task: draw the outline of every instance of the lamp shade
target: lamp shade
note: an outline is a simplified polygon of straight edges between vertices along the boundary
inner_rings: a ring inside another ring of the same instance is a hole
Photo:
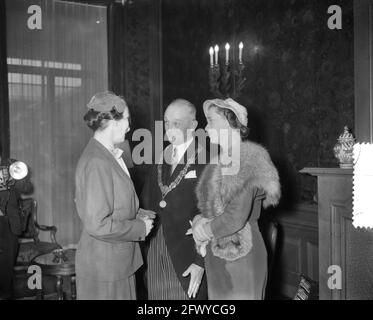
[[[28,173],[28,169],[27,165],[23,162],[19,161],[16,161],[9,166],[9,173],[11,177],[15,180],[20,180],[26,177]]]

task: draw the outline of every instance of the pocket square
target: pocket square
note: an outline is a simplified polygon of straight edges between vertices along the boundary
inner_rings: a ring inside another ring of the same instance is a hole
[[[194,170],[189,171],[185,176],[185,179],[188,179],[197,178],[196,173],[196,171]]]

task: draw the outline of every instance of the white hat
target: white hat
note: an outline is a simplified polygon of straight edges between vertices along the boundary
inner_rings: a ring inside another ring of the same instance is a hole
[[[247,112],[246,108],[230,98],[229,98],[225,100],[218,99],[208,100],[206,100],[203,104],[203,109],[206,116],[207,113],[209,108],[213,105],[217,106],[221,108],[225,108],[230,110],[235,114],[239,121],[242,125],[247,126]]]

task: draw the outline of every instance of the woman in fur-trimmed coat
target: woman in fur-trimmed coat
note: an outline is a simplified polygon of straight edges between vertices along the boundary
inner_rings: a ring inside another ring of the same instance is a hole
[[[201,255],[205,255],[205,267],[207,279],[209,299],[215,300],[244,299],[264,299],[267,275],[267,253],[257,222],[260,216],[262,206],[267,207],[278,203],[280,196],[280,187],[278,173],[271,160],[267,151],[260,145],[249,141],[242,141],[248,134],[246,109],[231,99],[223,100],[216,99],[204,102],[204,110],[208,123],[206,129],[212,142],[220,145],[222,151],[218,162],[206,166],[197,186],[196,191],[198,202],[198,207],[201,213],[193,221],[193,236],[196,242],[196,246]],[[238,161],[232,167],[227,168],[222,165],[222,160],[228,157],[228,150],[236,152]],[[233,142],[228,147],[222,143],[221,134],[216,135],[213,131],[222,129],[228,130]]]

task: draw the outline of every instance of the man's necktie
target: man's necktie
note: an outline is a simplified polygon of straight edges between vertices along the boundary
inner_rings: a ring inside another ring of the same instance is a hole
[[[173,146],[172,156],[171,159],[172,159],[171,174],[172,174],[177,165],[178,161],[177,147],[175,146]]]

